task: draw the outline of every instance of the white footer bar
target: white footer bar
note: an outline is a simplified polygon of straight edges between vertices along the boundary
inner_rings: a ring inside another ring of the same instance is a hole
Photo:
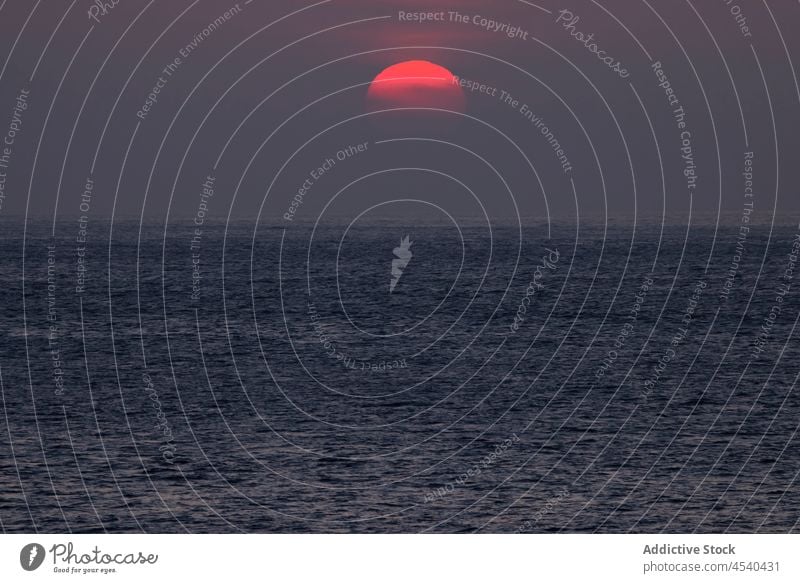
[[[283,535],[5,535],[0,537],[0,581],[107,581],[112,582],[183,581],[195,576],[198,581],[240,581],[381,583],[439,581],[465,583],[475,582],[692,581],[737,581],[800,582],[800,538],[793,535]]]

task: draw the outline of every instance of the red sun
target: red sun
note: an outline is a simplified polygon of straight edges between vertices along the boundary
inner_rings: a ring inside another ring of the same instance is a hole
[[[399,63],[388,67],[377,76],[370,85],[367,96],[368,109],[372,112],[384,110],[412,108],[418,111],[394,112],[410,119],[421,116],[447,115],[447,111],[462,113],[466,112],[466,99],[457,79],[448,69],[428,61],[414,60]],[[426,110],[439,109],[446,112],[426,112]]]

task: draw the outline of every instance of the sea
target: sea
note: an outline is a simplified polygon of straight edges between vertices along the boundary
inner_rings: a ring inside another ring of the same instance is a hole
[[[800,414],[798,318],[800,314],[800,233],[796,222],[732,223],[507,220],[498,222],[399,220],[297,222],[244,219],[197,223],[190,219],[34,219],[3,217],[0,242],[0,527],[5,532],[65,533],[562,533],[793,532],[800,522]]]

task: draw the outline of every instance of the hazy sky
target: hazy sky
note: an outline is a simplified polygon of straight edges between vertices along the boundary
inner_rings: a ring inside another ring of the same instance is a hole
[[[800,9],[794,2],[755,2],[638,0],[552,2],[500,1],[251,2],[122,0],[105,14],[91,2],[53,3],[8,0],[0,20],[0,63],[6,62],[0,86],[0,132],[11,128],[20,92],[30,91],[8,159],[0,219],[23,213],[58,215],[78,215],[89,178],[93,186],[89,213],[94,216],[131,215],[190,217],[196,213],[209,174],[215,191],[208,203],[210,216],[281,218],[312,171],[350,145],[367,144],[366,150],[338,162],[306,191],[297,218],[313,218],[333,200],[327,212],[352,214],[394,198],[424,198],[465,214],[488,213],[565,216],[608,213],[614,216],[697,212],[742,214],[745,158],[752,151],[755,210],[761,218],[800,211],[797,193],[800,103],[790,61],[800,62],[795,31]],[[467,95],[467,116],[443,129],[432,123],[415,140],[376,144],[388,134],[364,117],[366,85],[385,67],[409,59],[433,60],[457,76],[488,85],[487,92]],[[400,13],[440,13],[439,20],[417,23]],[[159,91],[146,114],[137,116],[156,87]],[[570,163],[567,172],[554,147],[554,139]],[[499,99],[503,91],[514,97],[515,105]]]

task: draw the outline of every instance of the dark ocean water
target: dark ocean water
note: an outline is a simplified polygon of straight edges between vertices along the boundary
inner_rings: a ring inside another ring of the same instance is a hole
[[[800,278],[787,274],[797,227],[755,225],[738,249],[743,255],[723,297],[739,239],[739,227],[631,225],[496,226],[377,222],[366,225],[255,225],[251,222],[205,225],[192,250],[193,224],[89,223],[85,251],[77,249],[78,220],[50,223],[3,220],[0,247],[0,365],[4,414],[0,418],[0,518],[4,531],[77,532],[596,532],[786,532],[798,529],[800,514],[798,431],[800,416],[798,318]],[[414,253],[391,293],[393,251],[407,235]],[[79,254],[86,269],[83,289],[77,292]]]

